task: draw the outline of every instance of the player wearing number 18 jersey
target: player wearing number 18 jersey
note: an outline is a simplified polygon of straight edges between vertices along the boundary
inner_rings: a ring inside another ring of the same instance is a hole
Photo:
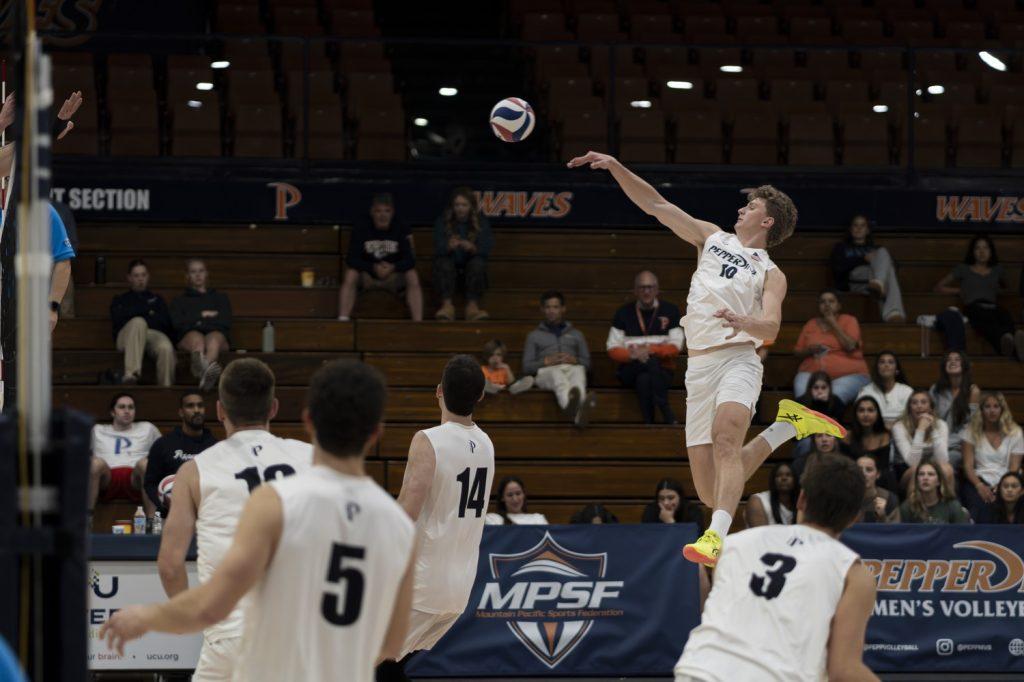
[[[829,455],[806,471],[797,505],[800,523],[794,526],[764,526],[732,535],[716,567],[714,586],[705,604],[701,625],[692,630],[675,670],[676,682],[726,682],[748,680],[787,682],[832,680],[878,680],[862,662],[865,630],[875,602],[875,581],[854,552],[838,541],[837,536],[859,517],[865,483],[857,466],[846,458]]]
[[[277,413],[277,401],[274,395],[275,378],[269,367],[259,360],[247,358],[230,363],[223,373],[219,385],[218,416],[224,424],[227,437],[182,466],[176,475],[170,511],[162,540],[158,563],[167,597],[172,597],[188,588],[184,565],[186,555],[194,530],[197,537],[197,566],[200,583],[208,582],[231,545],[241,514],[253,491],[261,484],[308,469],[312,462],[312,445],[301,441],[276,437],[269,432],[269,423]],[[232,680],[243,632],[244,600],[228,617],[204,630],[203,646],[193,680],[200,682]]]
[[[414,525],[397,503],[366,474],[364,459],[376,446],[382,432],[386,388],[377,370],[355,361],[336,361],[318,370],[311,382],[303,422],[313,442],[314,468],[289,477],[272,479],[254,490],[239,521],[233,542],[208,582],[179,594],[164,604],[130,607],[114,614],[99,634],[123,655],[123,644],[150,631],[185,633],[209,626],[228,615],[245,594],[248,601],[240,658],[232,679],[238,682],[280,682],[286,680],[371,682],[376,661],[399,654],[411,611]]]

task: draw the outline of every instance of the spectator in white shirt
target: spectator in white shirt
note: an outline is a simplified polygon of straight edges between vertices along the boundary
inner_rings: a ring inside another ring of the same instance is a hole
[[[548,521],[542,513],[529,513],[527,507],[527,499],[524,485],[521,479],[515,476],[506,476],[499,483],[497,490],[497,513],[488,513],[485,518],[485,523],[489,525],[502,525],[507,523],[518,525],[548,525]]]
[[[155,504],[142,493],[149,450],[162,433],[149,421],[136,422],[136,405],[133,395],[126,393],[118,393],[112,399],[110,403],[111,424],[95,424],[91,437],[91,473],[89,493],[89,510],[93,510],[97,501],[127,500],[143,506],[147,518],[152,518],[155,511]]]
[[[966,481],[962,492],[963,502],[977,523],[993,523],[989,507],[996,499],[996,489],[1005,473],[1019,471],[1024,455],[1024,437],[1021,429],[1015,422],[1003,394],[998,392],[987,392],[982,394],[980,408],[973,416],[963,435],[962,445],[964,474]]]
[[[898,460],[908,467],[901,477],[900,486],[905,488],[915,478],[917,466],[924,460],[930,460],[941,472],[947,485],[952,489],[955,474],[949,463],[948,446],[949,431],[946,423],[935,415],[935,405],[928,390],[913,391],[906,404],[906,408],[902,416],[892,427],[892,437],[896,447]]]
[[[872,381],[858,392],[857,398],[869,396],[875,399],[881,410],[882,417],[887,427],[891,428],[904,412],[908,399],[913,392],[907,381],[898,358],[893,351],[881,351],[877,357],[871,373]]]

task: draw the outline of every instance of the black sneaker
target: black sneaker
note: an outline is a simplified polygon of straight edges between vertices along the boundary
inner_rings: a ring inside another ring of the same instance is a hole
[[[596,392],[590,390],[581,402],[574,421],[575,425],[580,428],[584,428],[588,425],[590,413],[596,406],[597,402]]]
[[[570,418],[575,423],[577,417],[579,412],[582,398],[581,392],[578,387],[572,387],[569,393],[567,405],[563,410],[564,414]]]

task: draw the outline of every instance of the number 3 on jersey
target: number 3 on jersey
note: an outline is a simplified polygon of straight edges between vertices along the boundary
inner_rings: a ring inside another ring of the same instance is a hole
[[[791,556],[773,553],[766,553],[759,558],[768,568],[763,576],[756,573],[752,574],[749,585],[754,594],[770,600],[780,595],[786,581],[786,575],[796,567],[797,561]]]
[[[456,478],[460,485],[459,517],[464,518],[468,509],[472,509],[475,513],[475,517],[479,518],[484,513],[485,503],[485,491],[487,476],[487,467],[477,467],[470,482],[471,470],[467,466]]]

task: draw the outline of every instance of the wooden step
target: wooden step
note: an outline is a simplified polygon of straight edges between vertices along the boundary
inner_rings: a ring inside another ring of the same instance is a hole
[[[80,243],[79,250],[83,252],[126,253],[137,257],[141,254],[169,252],[180,252],[185,246],[196,255],[250,253],[281,254],[340,254],[340,229],[322,225],[267,225],[239,226],[212,224],[205,225],[156,223],[143,225],[116,223],[96,223],[82,221],[78,226]],[[108,268],[108,277],[114,272]]]
[[[335,255],[277,253],[264,255],[202,255],[209,274],[209,285],[219,290],[239,286],[271,286],[286,285],[301,286],[301,273],[304,267],[314,268],[316,278],[332,277],[334,282],[338,282],[340,259]],[[161,253],[144,257],[150,276],[150,285],[156,289],[172,289],[168,300],[181,293],[185,283],[185,265],[189,254],[166,255]],[[111,295],[122,292],[129,263],[139,255],[106,255],[106,283],[117,288]],[[72,269],[76,286],[95,285],[95,253],[81,253],[75,260]]]
[[[354,323],[331,320],[303,320],[281,321],[275,324],[276,348],[283,350],[324,351],[348,351],[354,348]],[[114,344],[110,321],[98,319],[65,319],[58,324],[53,339],[53,348],[59,350],[86,350],[110,348]],[[235,349],[257,350],[262,346],[262,331],[267,319],[243,319],[235,318],[231,334],[231,344]]]

